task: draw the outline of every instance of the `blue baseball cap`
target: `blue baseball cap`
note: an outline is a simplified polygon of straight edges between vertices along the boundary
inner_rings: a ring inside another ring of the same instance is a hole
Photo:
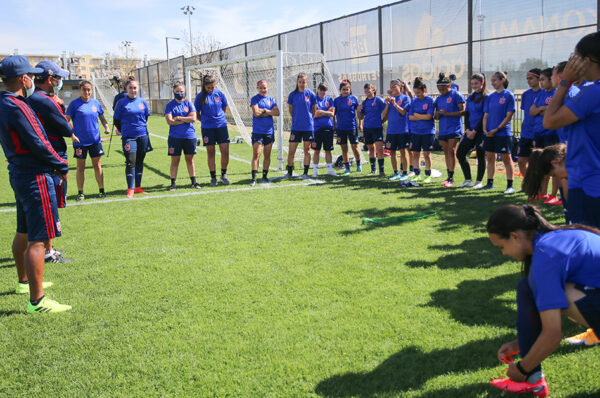
[[[4,78],[8,78],[20,76],[26,74],[40,74],[44,70],[40,68],[33,68],[30,64],[27,58],[21,55],[12,55],[5,58],[0,61],[0,75]]]
[[[42,79],[50,76],[57,76],[63,78],[69,77],[69,72],[61,69],[58,65],[51,61],[47,60],[43,60],[36,65],[36,68],[40,68],[43,72],[39,74]]]

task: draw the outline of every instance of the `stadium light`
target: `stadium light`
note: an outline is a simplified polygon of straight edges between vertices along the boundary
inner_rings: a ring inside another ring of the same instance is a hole
[[[165,37],[166,47],[167,66],[167,70],[168,80],[170,84],[172,84],[172,80],[170,68],[169,52],[168,41],[169,39],[176,40],[180,40],[180,38],[176,37]]]
[[[123,41],[120,43],[124,46],[125,50],[126,60],[128,60],[128,48],[131,46],[132,42],[130,41]]]
[[[190,44],[190,56],[193,56],[193,48],[192,37],[191,20],[191,16],[195,10],[195,7],[188,5],[185,6],[180,9],[185,13],[183,14],[188,16],[189,32],[189,36],[190,36],[189,40]]]

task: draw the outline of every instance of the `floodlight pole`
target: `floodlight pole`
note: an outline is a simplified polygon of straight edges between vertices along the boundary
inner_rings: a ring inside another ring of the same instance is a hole
[[[195,10],[195,7],[188,5],[185,6],[180,9],[185,13],[183,14],[188,16],[189,33],[190,39],[189,37],[190,47],[190,56],[193,56],[193,42],[192,37],[191,20],[191,16]]]
[[[167,72],[168,80],[169,84],[172,84],[172,80],[170,68],[170,62],[169,53],[168,40],[171,39],[176,40],[180,40],[180,38],[176,37],[165,37],[166,47],[167,67]]]

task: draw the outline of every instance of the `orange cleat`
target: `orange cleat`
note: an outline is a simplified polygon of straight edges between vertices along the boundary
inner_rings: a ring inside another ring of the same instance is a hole
[[[145,192],[141,187],[135,187],[134,192],[134,193],[139,194],[147,194],[146,190]]]
[[[548,386],[545,377],[542,377],[539,381],[535,383],[523,382],[517,382],[513,381],[508,378],[502,379],[494,379],[491,381],[491,385],[503,391],[506,391],[518,394],[527,394],[531,393],[534,397],[544,397],[548,396],[549,392]]]
[[[134,196],[134,190],[132,189],[128,189],[127,192],[127,198],[133,198]]]
[[[600,340],[598,338],[595,334],[593,329],[589,328],[584,332],[575,336],[565,339],[565,341],[571,344],[580,345],[592,346],[600,344]]]

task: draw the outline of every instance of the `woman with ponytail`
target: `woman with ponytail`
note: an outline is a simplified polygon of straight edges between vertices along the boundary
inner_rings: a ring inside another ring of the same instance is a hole
[[[434,101],[431,97],[427,95],[427,88],[421,77],[416,77],[414,81],[413,88],[415,96],[411,102],[410,109],[408,113],[410,133],[410,147],[413,169],[415,176],[413,180],[425,183],[431,183],[431,151],[433,150],[435,135],[435,127],[433,118],[434,114]],[[420,173],[420,154],[422,150],[426,168],[424,178]]]
[[[548,387],[540,364],[557,349],[562,339],[562,314],[566,315],[572,320],[593,329],[597,335],[600,331],[600,230],[580,224],[564,226],[556,226],[548,222],[535,207],[511,205],[505,205],[496,210],[488,220],[487,229],[491,242],[501,250],[503,254],[523,262],[524,277],[517,284],[517,339],[501,346],[497,353],[499,361],[508,364],[507,378],[492,380],[491,384],[500,390],[518,393],[531,393],[535,396],[544,397],[548,395]],[[515,363],[511,357],[520,354],[521,360]]]

